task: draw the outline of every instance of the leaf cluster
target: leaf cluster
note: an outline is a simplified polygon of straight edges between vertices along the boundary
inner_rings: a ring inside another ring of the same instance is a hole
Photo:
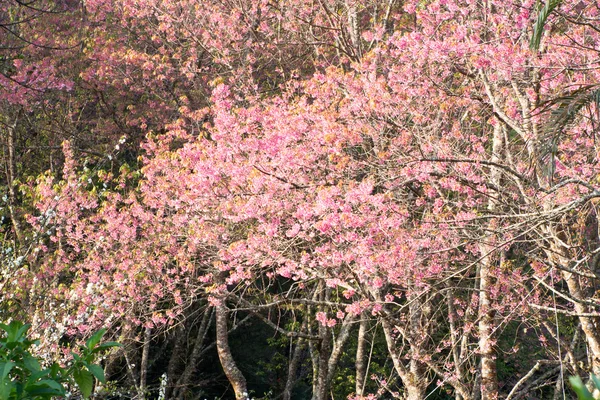
[[[89,398],[93,391],[94,383],[94,377],[97,381],[105,383],[104,369],[95,362],[97,356],[103,352],[113,347],[120,346],[115,342],[99,343],[106,330],[102,329],[98,331],[87,340],[85,345],[79,347],[79,354],[71,352],[73,359],[68,367],[61,367],[57,362],[46,368],[42,367],[40,360],[31,353],[31,348],[35,345],[39,344],[37,340],[28,339],[28,332],[31,325],[17,321],[13,321],[8,324],[0,324],[0,330],[4,332],[0,339],[0,400],[12,400],[29,399],[42,400],[65,396],[68,388],[73,384],[77,386],[84,398]]]

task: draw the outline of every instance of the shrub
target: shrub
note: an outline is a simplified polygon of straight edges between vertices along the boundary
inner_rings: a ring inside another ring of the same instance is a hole
[[[27,335],[30,325],[17,321],[13,321],[9,324],[0,324],[0,351],[0,400],[18,400],[22,399],[35,400],[42,400],[65,396],[69,387],[76,386],[84,398],[89,398],[93,391],[95,380],[105,383],[104,369],[99,365],[94,363],[97,356],[104,351],[112,347],[119,346],[117,342],[100,342],[106,330],[102,329],[91,336],[84,345],[79,347],[79,354],[71,352],[73,358],[66,368],[56,363],[47,368],[43,368],[39,359],[31,354],[30,350],[33,345],[37,345],[38,341],[30,340]]]

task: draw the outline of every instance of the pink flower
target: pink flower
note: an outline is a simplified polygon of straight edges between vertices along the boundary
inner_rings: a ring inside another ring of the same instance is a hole
[[[323,312],[317,312],[316,315],[316,320],[320,323],[325,326],[327,325],[327,314]]]

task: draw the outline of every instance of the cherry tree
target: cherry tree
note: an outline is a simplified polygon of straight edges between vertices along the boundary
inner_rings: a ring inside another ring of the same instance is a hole
[[[444,0],[391,2],[210,2],[201,8],[195,2],[146,0],[134,2],[86,1],[87,35],[81,55],[81,85],[101,102],[112,119],[90,119],[100,132],[126,134],[141,146],[138,169],[127,163],[118,171],[79,165],[72,144],[66,141],[64,171],[39,177],[31,189],[36,211],[27,219],[39,237],[29,259],[37,268],[21,269],[14,296],[39,314],[58,303],[66,304],[59,323],[82,330],[108,321],[134,337],[138,326],[144,331],[142,359],[147,361],[152,332],[181,321],[196,307],[215,321],[216,348],[225,374],[239,399],[248,397],[248,385],[227,340],[233,314],[247,313],[296,341],[296,351],[308,347],[313,374],[313,399],[326,399],[340,358],[354,333],[364,342],[365,320],[372,319],[381,325],[398,384],[380,379],[381,390],[409,399],[424,399],[435,384],[452,392],[457,399],[517,398],[542,366],[564,361],[579,373],[577,350],[553,326],[558,313],[577,319],[590,356],[589,370],[600,373],[600,340],[596,331],[597,196],[596,103],[588,88],[597,83],[597,33],[593,21],[599,10],[592,2],[538,6],[531,0],[513,2]],[[512,389],[499,386],[497,341],[510,322],[521,320],[532,326],[540,323],[559,349],[559,360],[546,351]],[[368,395],[360,384],[367,374],[363,356],[357,354],[356,396]],[[294,351],[283,397],[290,398],[299,356]],[[532,50],[531,37],[539,13],[545,13],[545,30]],[[291,328],[278,325],[270,316],[277,310],[295,321]],[[138,378],[140,394],[146,385],[144,361]],[[558,394],[563,376],[555,374]]]

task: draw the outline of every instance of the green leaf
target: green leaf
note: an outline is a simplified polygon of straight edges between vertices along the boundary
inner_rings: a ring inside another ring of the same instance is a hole
[[[19,346],[19,343],[14,341],[11,341],[7,342],[6,345],[5,345],[7,349],[12,350]]]
[[[578,88],[553,100],[546,105],[543,111],[551,109],[549,118],[543,123],[538,142],[538,159],[537,161],[542,170],[548,177],[552,178],[554,174],[555,162],[556,157],[559,151],[558,146],[561,136],[577,118],[582,109],[594,105],[597,109],[600,104],[600,90],[598,85],[586,85]]]
[[[10,398],[11,392],[13,391],[14,385],[10,382],[3,382],[1,383],[0,384],[0,400],[9,400]]]
[[[64,368],[63,368],[56,362],[52,364],[48,370],[49,370],[50,375],[54,377],[56,376],[63,375],[64,373]]]
[[[95,353],[103,351],[109,349],[113,347],[122,347],[122,345],[120,343],[112,341],[108,341],[110,342],[106,342],[99,345],[93,350],[93,353]]]
[[[0,362],[0,381],[3,381],[7,377],[11,370],[15,365],[15,363],[10,361],[5,361],[7,362]]]
[[[46,386],[49,388],[56,390],[57,392],[64,393],[65,391],[64,387],[58,382],[54,380],[50,379],[46,379],[40,381],[36,383],[36,385],[41,386]]]
[[[23,357],[23,361],[25,368],[26,368],[31,372],[36,372],[41,370],[41,366],[39,362],[36,358],[29,354],[25,354]]]
[[[91,350],[96,347],[96,346],[100,341],[105,333],[106,333],[106,329],[102,328],[92,335],[86,342],[86,347]]]
[[[9,380],[7,378],[11,370],[15,365],[15,363],[9,361],[7,362],[0,362],[0,400],[8,400],[12,391],[14,388],[14,384]]]
[[[32,398],[37,400],[42,399],[52,399],[59,396],[64,396],[65,392],[64,391],[60,392],[54,389],[46,387],[36,387],[27,391],[28,396],[26,398],[30,399]]]
[[[46,377],[50,375],[51,371],[50,369],[43,369],[45,370],[38,371],[33,373],[29,376],[28,381],[29,384],[33,384],[41,378],[42,378]]]
[[[38,399],[41,397],[50,399],[59,396],[63,396],[66,392],[63,386],[59,383],[55,381],[50,379],[46,379],[25,387],[25,391],[29,396],[25,397],[30,398]]]
[[[91,373],[86,370],[80,369],[74,371],[73,375],[74,379],[84,398],[88,398],[91,396],[93,388],[93,377]]]
[[[591,377],[597,389],[600,389],[600,378],[597,376],[593,374],[592,373]]]
[[[8,325],[0,324],[0,328],[6,331],[7,335],[6,342],[15,342],[19,341],[27,331],[31,325],[29,324],[23,324],[22,322],[14,320]]]
[[[14,340],[17,341],[22,341],[22,339],[24,339],[27,332],[31,326],[32,325],[28,324],[23,325],[19,321],[19,324],[14,326],[20,326],[16,331]]]
[[[85,364],[88,369],[94,376],[98,381],[102,383],[106,383],[105,378],[104,371],[102,367],[98,365],[94,364]]]
[[[569,383],[570,381],[571,386],[577,395],[579,400],[594,400],[592,395],[584,384],[579,376],[574,376],[569,378]]]
[[[563,0],[546,0],[546,4],[544,6],[540,11],[536,22],[534,26],[533,33],[530,43],[530,49],[535,51],[539,50],[544,29],[546,23],[549,16],[560,4]]]

